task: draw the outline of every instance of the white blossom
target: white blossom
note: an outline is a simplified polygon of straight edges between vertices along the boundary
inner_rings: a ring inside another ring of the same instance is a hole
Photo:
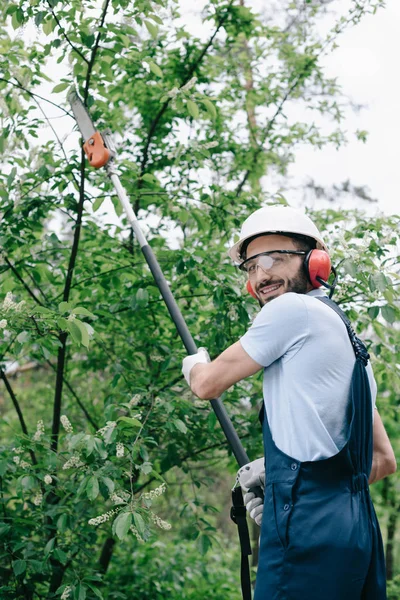
[[[19,303],[15,305],[15,308],[16,312],[22,312],[23,309],[26,303],[25,301],[20,301]]]
[[[73,432],[73,428],[69,420],[66,415],[62,415],[60,419],[62,425],[64,429],[67,433],[71,433]]]
[[[114,429],[117,425],[118,424],[114,421],[107,421],[106,425],[102,428],[97,431],[97,435],[98,434],[103,437],[109,428],[113,428]]]
[[[27,462],[23,460],[20,463],[21,468],[26,469],[30,468],[31,465]]]
[[[71,468],[79,468],[83,466],[84,466],[84,464],[81,460],[79,454],[74,454],[69,460],[65,462],[63,466],[63,470],[65,470]]]
[[[36,506],[40,506],[43,500],[43,495],[41,491],[38,491],[36,495],[33,500],[33,502]]]
[[[159,487],[154,489],[149,492],[146,492],[142,494],[142,498],[147,499],[153,499],[157,497],[162,495],[165,492],[166,488],[166,484],[162,483]]]
[[[0,328],[3,329],[7,326],[7,321],[6,319],[2,319],[1,321],[0,319]]]
[[[197,77],[192,77],[187,83],[180,88],[180,91],[187,91],[191,89],[196,83],[197,81]]]
[[[20,461],[21,460],[19,456],[14,456],[13,459],[14,463],[18,465],[19,465]]]
[[[44,435],[45,432],[44,427],[43,420],[39,420],[37,423],[37,428],[33,438],[34,441],[40,441],[41,436]]]
[[[206,143],[202,146],[204,149],[208,149],[213,148],[219,145],[217,141],[212,141],[207,143]]]
[[[13,294],[10,292],[8,292],[3,302],[3,308],[5,311],[12,310],[17,306],[13,299]]]
[[[118,509],[114,509],[112,510],[107,512],[103,514],[89,520],[88,524],[93,526],[97,526],[105,522],[109,521],[112,516],[118,512]]]
[[[140,542],[144,542],[143,538],[140,535],[137,529],[137,528],[132,525],[130,526],[130,530]]]
[[[67,317],[68,322],[69,321],[74,321],[76,319],[76,315],[72,313]]]
[[[61,596],[61,599],[59,600],[67,600],[70,598],[71,592],[71,586],[67,585],[64,590]]]
[[[47,473],[44,477],[44,480],[45,484],[50,485],[52,482],[53,481],[51,476],[48,474]]]
[[[11,450],[16,454],[20,454],[23,453],[23,448],[21,447],[15,447]]]
[[[171,98],[175,98],[179,93],[180,90],[176,87],[173,88],[173,89],[169,91],[166,95]]]
[[[135,394],[132,398],[129,403],[129,407],[131,408],[135,405],[141,400],[142,396],[139,394]]]
[[[116,445],[116,454],[117,458],[121,458],[124,456],[125,448],[124,450],[124,445],[120,442],[119,441]]]
[[[154,524],[155,524],[160,528],[166,530],[168,530],[172,528],[171,524],[161,519],[159,516],[152,512],[150,512],[151,518]]]
[[[110,495],[110,499],[111,501],[114,505],[125,504],[125,500],[121,497],[116,494],[117,493],[113,493]]]

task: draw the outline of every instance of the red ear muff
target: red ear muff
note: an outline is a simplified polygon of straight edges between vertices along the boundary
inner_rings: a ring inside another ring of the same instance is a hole
[[[321,287],[321,282],[317,279],[322,279],[325,283],[328,279],[332,269],[329,255],[324,250],[312,249],[307,255],[304,261],[304,265],[307,276],[314,288],[318,288]]]
[[[249,280],[248,280],[246,284],[246,288],[247,290],[253,298],[258,299],[257,296],[254,291]]]

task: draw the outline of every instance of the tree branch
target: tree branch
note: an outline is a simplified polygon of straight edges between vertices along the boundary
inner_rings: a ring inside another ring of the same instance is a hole
[[[91,55],[90,60],[88,63],[88,68],[86,76],[84,92],[84,104],[86,105],[88,97],[89,92],[90,80],[92,71],[95,61],[100,40],[104,23],[110,0],[105,0],[104,8],[102,14],[100,18],[100,22],[97,35]]]
[[[31,92],[19,83],[17,84],[13,82],[2,77],[0,77],[0,81],[2,81],[13,86],[23,90],[24,91],[30,96],[33,98],[38,98],[52,105],[60,110],[72,118],[74,118],[73,114],[68,111],[60,106],[49,100],[37,94]]]
[[[64,37],[67,42],[76,53],[83,59],[86,64],[90,64],[86,58],[79,49],[74,46],[67,35],[64,28],[62,26],[56,14],[55,13],[50,1],[46,0],[49,5],[54,19],[59,27],[61,35]]]
[[[219,22],[214,32],[197,59],[191,65],[185,78],[180,87],[181,88],[190,80],[206,54],[213,43],[216,36],[225,22],[229,14],[229,10],[233,3],[233,0],[231,0]],[[139,178],[139,187],[141,182],[140,177],[144,174],[148,159],[149,149],[151,141],[160,120],[173,98],[169,98],[163,105],[151,123],[144,148],[143,153]]]
[[[88,412],[86,408],[70,384],[64,376],[63,380],[66,386],[75,399],[78,405],[81,409],[85,415],[87,420],[91,424],[96,432],[99,428],[98,424],[96,423]],[[56,367],[49,361],[46,361],[53,370],[56,371]]]
[[[17,413],[18,417],[23,433],[27,436],[29,435],[23,415],[17,398],[2,368],[0,371],[0,376],[4,383],[13,403],[15,409]],[[31,457],[32,463],[33,465],[37,465],[37,460],[35,454],[33,450],[29,449],[29,453]]]
[[[41,306],[44,306],[42,302],[38,299],[28,286],[15,268],[6,256],[4,256],[4,260],[13,273],[23,286],[28,293],[34,300],[35,302]]]

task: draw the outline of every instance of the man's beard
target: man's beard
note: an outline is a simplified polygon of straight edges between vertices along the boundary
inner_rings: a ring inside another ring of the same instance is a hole
[[[301,267],[296,275],[291,279],[287,279],[286,286],[283,293],[291,292],[296,293],[302,294],[306,294],[308,287],[309,283],[306,275],[304,272],[303,267]],[[275,295],[272,295],[265,299],[258,298],[258,301],[261,308],[266,304],[272,300],[283,294],[279,288],[279,293]],[[282,280],[274,279],[270,281],[269,280],[268,285],[279,284],[285,285],[285,282]],[[258,290],[266,283],[264,279],[257,287],[257,294],[260,295]]]

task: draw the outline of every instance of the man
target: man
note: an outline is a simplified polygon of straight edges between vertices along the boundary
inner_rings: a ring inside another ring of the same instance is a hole
[[[203,399],[218,397],[233,384],[264,369],[262,422],[265,456],[265,484],[259,561],[254,600],[384,600],[386,596],[384,555],[379,528],[367,485],[396,471],[395,456],[375,405],[376,387],[365,346],[355,335],[341,311],[325,294],[320,286],[329,276],[330,266],[328,251],[319,231],[308,217],[288,207],[264,207],[251,215],[243,224],[240,239],[230,250],[230,255],[248,275],[248,291],[259,301],[261,311],[245,335],[210,363],[204,350],[184,359],[183,372],[194,394]],[[260,499],[250,501],[250,509],[255,517]]]

